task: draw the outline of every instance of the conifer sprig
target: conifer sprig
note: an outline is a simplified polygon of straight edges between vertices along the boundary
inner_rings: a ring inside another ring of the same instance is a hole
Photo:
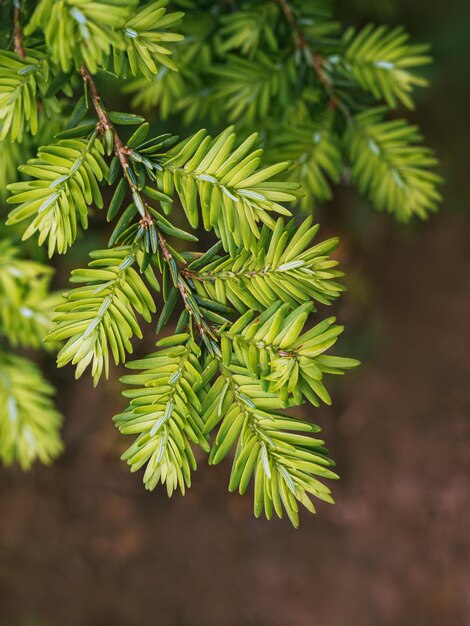
[[[54,145],[41,147],[38,152],[38,156],[19,168],[21,172],[35,179],[12,184],[9,188],[13,193],[7,202],[20,205],[10,213],[7,224],[12,225],[34,217],[24,234],[23,239],[31,237],[35,232],[39,232],[39,245],[47,240],[49,257],[56,251],[64,254],[76,239],[79,224],[86,230],[88,223],[88,207],[93,204],[100,208],[104,206],[98,182],[107,177],[108,169],[102,157],[104,149],[96,131],[87,139],[63,139]]]
[[[349,177],[376,206],[404,220],[434,211],[440,199],[434,158],[421,144],[418,131],[401,120],[387,121],[386,112],[400,104],[412,108],[415,88],[427,84],[418,70],[429,61],[426,47],[411,44],[402,30],[370,26],[341,35],[327,3],[316,0],[245,0],[235,3],[152,0],[144,5],[138,0],[41,0],[33,6],[11,6],[13,50],[0,51],[0,136],[10,143],[0,151],[17,161],[56,112],[57,135],[38,142],[37,155],[20,168],[20,181],[11,180],[9,224],[19,227],[27,221],[24,240],[36,233],[50,254],[66,252],[88,225],[89,212],[106,205],[106,220],[113,225],[107,248],[93,251],[88,267],[71,272],[74,285],[56,307],[52,329],[50,311],[55,296],[48,295],[50,274],[0,244],[0,331],[6,343],[37,346],[44,332],[58,349],[58,366],[75,365],[77,378],[89,368],[95,384],[110,374],[111,360],[132,370],[122,378],[130,405],[114,419],[118,429],[135,439],[123,456],[133,472],[141,469],[148,490],[165,483],[168,494],[189,489],[197,458],[208,452],[211,465],[234,455],[229,489],[244,493],[253,483],[255,516],[286,515],[297,527],[300,504],[315,513],[311,497],[332,503],[331,491],[322,481],[337,478],[317,425],[289,414],[292,407],[330,403],[328,378],[356,367],[358,361],[329,354],[343,330],[332,317],[316,319],[317,307],[331,305],[343,292],[335,251],[338,239],[314,242],[319,227],[295,214],[296,204],[310,212],[313,202],[330,198],[335,184]],[[33,366],[14,356],[2,342],[0,357],[0,457],[9,464],[16,458],[26,468],[36,457],[47,462],[59,452],[59,418],[50,401],[52,390]],[[220,127],[226,118],[235,124],[213,136],[203,129],[182,140],[171,133],[152,134],[144,117],[110,108],[100,93],[101,79],[127,79],[126,89],[139,92],[139,102],[159,108],[161,118],[180,113],[192,124],[199,116]],[[155,352],[136,361],[126,362],[145,323],[154,323],[159,337]],[[201,249],[197,235],[200,225],[217,241],[207,250]],[[9,178],[11,167],[2,166],[0,179]],[[120,127],[135,127],[127,141]],[[177,8],[183,5],[190,15],[185,19]],[[32,389],[22,397],[18,390],[24,385]]]
[[[148,321],[156,308],[150,290],[162,290],[164,305],[159,315],[157,330],[162,331],[179,301],[182,312],[174,334],[156,343],[160,350],[143,359],[128,364],[135,372],[121,380],[137,388],[124,394],[130,396],[130,407],[114,419],[121,432],[138,436],[123,457],[134,471],[145,466],[144,483],[151,490],[160,482],[165,483],[169,494],[189,487],[196,462],[191,446],[198,445],[209,454],[210,463],[220,463],[238,440],[230,487],[244,492],[253,476],[255,488],[255,515],[287,514],[294,525],[298,525],[298,501],[314,512],[308,493],[331,503],[330,491],[315,477],[333,478],[322,442],[307,435],[319,428],[283,414],[280,410],[309,400],[331,402],[322,380],[325,373],[339,373],[358,364],[349,358],[323,363],[319,358],[334,342],[341,329],[326,331],[332,320],[314,332],[300,334],[314,308],[313,299],[326,305],[341,293],[336,262],[329,258],[337,243],[336,239],[310,246],[318,230],[309,219],[299,225],[269,218],[268,209],[289,214],[279,202],[295,199],[296,185],[269,179],[285,170],[286,163],[259,170],[259,153],[254,135],[237,146],[232,127],[213,139],[201,132],[178,144],[173,137],[148,138],[148,124],[140,125],[125,145],[115,125],[124,119],[107,111],[90,71],[82,64],[81,73],[99,122],[92,135],[109,154],[114,153],[106,178],[116,188],[108,210],[108,221],[118,220],[107,250],[94,252],[88,269],[73,271],[71,281],[83,284],[67,293],[67,302],[57,307],[56,325],[48,338],[56,342],[68,340],[59,353],[58,364],[75,363],[79,377],[90,364],[95,385],[102,374],[108,377],[110,357],[118,364],[132,351],[131,336],[142,336],[136,313]],[[168,236],[184,241],[197,239],[167,220],[174,209],[174,196],[178,195],[191,228],[196,228],[201,212],[205,226],[219,236],[220,242],[204,253],[177,251],[167,240]],[[216,428],[218,433],[211,444],[210,433]],[[123,210],[125,196],[132,202]]]

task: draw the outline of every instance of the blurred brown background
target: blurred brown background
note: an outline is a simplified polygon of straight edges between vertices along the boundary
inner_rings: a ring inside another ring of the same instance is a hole
[[[168,500],[162,490],[146,494],[138,476],[132,476],[117,455],[125,444],[112,426],[111,417],[122,405],[117,377],[93,393],[89,379],[73,383],[71,370],[54,372],[52,361],[47,365],[60,391],[58,401],[67,418],[65,428],[66,453],[52,469],[36,468],[26,476],[17,470],[0,472],[0,626],[387,626],[466,626],[470,624],[470,514],[469,498],[470,386],[470,241],[468,156],[470,143],[469,105],[470,7],[468,0],[428,3],[423,0],[353,0],[339,3],[338,13],[350,22],[375,21],[404,23],[418,41],[432,41],[436,62],[431,72],[432,88],[421,95],[416,118],[439,155],[446,180],[444,209],[427,223],[400,228],[389,218],[372,213],[362,200],[342,190],[322,214],[323,234],[338,230],[344,239],[341,250],[350,289],[336,313],[349,330],[340,352],[364,359],[363,368],[334,382],[334,407],[315,410],[314,420],[321,425],[342,479],[334,488],[336,506],[318,505],[318,516],[303,515],[299,532],[292,529],[287,521],[254,521],[250,498],[226,493],[229,463],[210,469],[202,459],[189,495]]]

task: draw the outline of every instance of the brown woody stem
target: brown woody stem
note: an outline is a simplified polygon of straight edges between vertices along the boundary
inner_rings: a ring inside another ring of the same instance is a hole
[[[15,7],[14,12],[13,19],[14,23],[13,40],[15,52],[23,59],[26,57],[26,52],[24,46],[24,41],[23,34],[21,26],[21,11],[20,7]]]
[[[124,145],[107,113],[101,105],[101,97],[98,91],[94,80],[85,64],[81,65],[81,73],[84,80],[87,83],[93,104],[99,120],[100,131],[103,133],[108,129],[112,129],[114,140],[114,147],[115,153],[119,160],[124,174],[132,190],[135,191],[136,187],[128,175],[129,161],[128,162],[129,149]]]

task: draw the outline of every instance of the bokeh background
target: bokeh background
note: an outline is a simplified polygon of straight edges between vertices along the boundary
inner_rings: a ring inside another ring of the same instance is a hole
[[[469,496],[470,392],[470,224],[469,215],[470,3],[466,0],[353,0],[338,2],[338,16],[355,25],[367,21],[405,24],[417,41],[431,41],[436,62],[430,73],[432,88],[421,94],[415,118],[442,160],[441,171],[446,180],[442,211],[427,222],[404,227],[372,211],[363,200],[342,188],[321,214],[324,235],[335,232],[343,236],[340,252],[350,288],[336,312],[349,331],[341,352],[363,359],[363,367],[335,383],[333,407],[315,410],[314,420],[321,425],[342,479],[335,487],[336,506],[319,505],[317,517],[304,515],[298,532],[285,521],[254,521],[250,498],[226,493],[229,463],[216,468],[200,467],[188,496],[168,500],[162,490],[147,494],[137,476],[131,476],[118,456],[124,445],[110,418],[122,405],[117,377],[93,392],[88,378],[74,384],[71,370],[56,372],[51,360],[43,362],[59,389],[58,402],[67,417],[64,432],[66,452],[52,469],[36,468],[26,475],[15,469],[0,472],[0,626],[390,626],[466,626],[470,624],[470,500]],[[64,284],[67,267],[77,260],[70,256],[59,269],[58,280]]]

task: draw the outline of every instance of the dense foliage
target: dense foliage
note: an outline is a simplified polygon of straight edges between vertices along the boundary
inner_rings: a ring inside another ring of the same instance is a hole
[[[433,156],[420,143],[419,131],[402,119],[386,119],[387,112],[400,104],[411,109],[413,88],[427,83],[415,70],[429,61],[425,46],[412,45],[403,30],[371,27],[340,34],[328,1],[190,2],[99,0],[14,1],[1,4],[3,49],[0,53],[0,184],[12,207],[7,223],[46,247],[49,255],[65,253],[88,226],[90,212],[106,207],[106,220],[114,225],[106,248],[92,252],[88,267],[72,271],[72,287],[61,301],[46,294],[51,271],[36,263],[19,259],[9,242],[0,247],[0,331],[12,345],[38,346],[43,335],[58,351],[58,366],[75,365],[77,378],[89,368],[95,384],[109,373],[110,363],[125,363],[132,372],[122,378],[130,406],[114,418],[119,431],[135,439],[123,457],[134,471],[144,467],[144,483],[149,490],[164,482],[169,495],[190,486],[198,445],[215,465],[234,451],[229,489],[244,493],[253,477],[255,515],[286,515],[298,525],[298,502],[314,512],[311,495],[332,503],[330,491],[320,478],[337,478],[317,426],[285,412],[303,403],[331,402],[325,379],[357,365],[357,361],[328,354],[343,329],[332,317],[317,321],[317,304],[329,305],[343,292],[334,252],[338,240],[314,241],[318,230],[310,217],[300,219],[297,208],[311,213],[314,201],[330,198],[333,183],[350,178],[377,206],[405,220],[434,210],[439,199]],[[34,366],[1,345],[0,360],[0,454],[7,463],[17,458],[26,468],[36,456],[47,461],[61,449],[56,435],[60,420],[50,401],[51,389]],[[183,140],[171,133],[155,134],[139,115],[114,111],[110,97],[106,104],[100,91],[105,79],[120,84],[133,95],[133,103],[182,125],[204,117],[217,132],[197,131]],[[141,360],[127,361],[143,323],[155,319],[159,338],[156,351]],[[197,245],[201,227],[216,241],[207,251]],[[21,163],[17,181],[12,163]],[[55,303],[54,326],[48,320]],[[235,125],[224,129],[227,117]]]
[[[51,328],[51,312],[60,299],[57,295],[47,295],[52,272],[51,268],[39,263],[19,258],[17,249],[6,240],[0,244],[0,455],[0,459],[7,465],[17,460],[24,469],[28,469],[37,458],[46,464],[56,457],[61,449],[59,430],[62,420],[51,399],[53,388],[43,377],[38,367],[28,358],[14,353],[13,348],[36,348],[40,346],[44,337]]]

